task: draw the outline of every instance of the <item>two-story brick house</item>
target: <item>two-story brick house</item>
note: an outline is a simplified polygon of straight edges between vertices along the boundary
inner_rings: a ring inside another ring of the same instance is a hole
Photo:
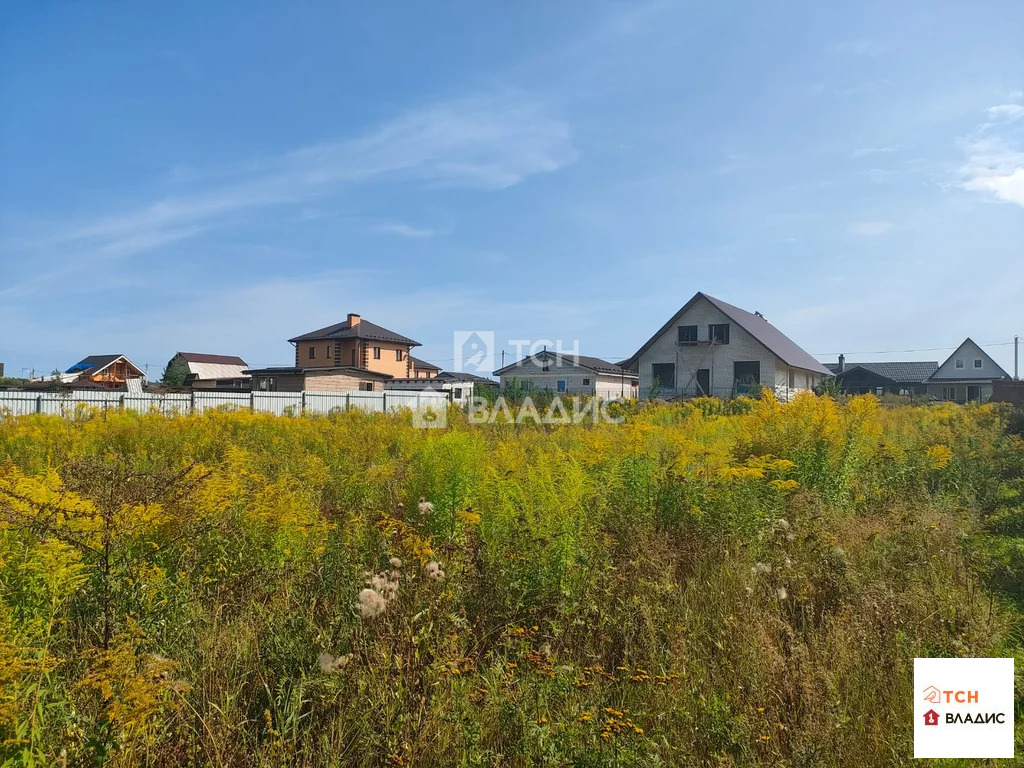
[[[409,353],[419,342],[365,320],[358,314],[350,313],[345,321],[288,339],[295,347],[295,366],[288,368],[249,369],[253,389],[259,391],[302,391],[382,390],[385,382],[394,378],[407,378],[413,375],[413,363]]]
[[[699,291],[679,310],[623,365],[638,372],[641,397],[647,397],[654,393],[666,398],[704,396],[729,397],[745,394],[757,395],[762,387],[772,389],[780,399],[788,399],[800,391],[813,390],[830,371],[776,328],[761,313],[751,313]]]

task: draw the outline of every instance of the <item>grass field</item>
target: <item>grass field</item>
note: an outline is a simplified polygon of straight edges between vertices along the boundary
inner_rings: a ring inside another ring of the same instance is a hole
[[[871,396],[843,402],[807,396],[785,405],[766,400],[632,407],[622,426],[471,426],[453,410],[448,429],[414,430],[409,415],[281,418],[238,412],[174,418],[126,413],[0,419],[0,765],[435,766],[911,766],[914,656],[1016,656],[1018,676],[1024,667],[1024,444],[1013,432],[1010,412],[993,406],[883,407]],[[1018,754],[1023,754],[1024,692],[1017,680]]]

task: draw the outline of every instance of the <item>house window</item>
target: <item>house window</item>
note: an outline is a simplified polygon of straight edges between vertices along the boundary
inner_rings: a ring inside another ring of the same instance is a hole
[[[557,392],[566,392],[566,380],[557,380],[556,382]]]
[[[308,356],[311,360],[316,358],[316,354],[315,353],[316,351],[314,346],[310,346],[308,350]]]
[[[584,378],[583,381],[583,385],[585,386],[589,386],[591,382],[590,378]]]
[[[698,326],[694,325],[689,325],[685,326],[678,326],[678,344],[695,344],[698,340],[698,336],[697,332]]]
[[[950,401],[955,400],[955,387],[943,387],[943,400]]]
[[[722,344],[729,344],[730,340],[730,326],[727,322],[722,324],[709,324],[709,340],[715,343]]]
[[[736,361],[734,364],[734,377],[737,387],[744,389],[746,391],[752,391],[755,386],[760,384],[760,361]]]
[[[374,347],[373,350],[373,358],[376,359],[381,359],[381,348],[379,347]]]
[[[374,387],[373,382],[359,382],[359,391],[373,391]]]
[[[983,360],[979,358],[975,358],[973,362],[975,370],[976,369],[981,369],[983,365]]]
[[[397,349],[399,350],[396,350],[396,361],[402,361],[403,359],[403,353],[401,349]]]
[[[463,391],[461,387],[457,387],[453,389],[453,395],[454,399],[461,399]]]
[[[675,387],[675,363],[652,363],[652,380],[657,381],[661,387],[671,389]]]
[[[964,360],[959,358],[955,360],[955,368],[958,369],[963,369],[965,366]]]
[[[546,364],[542,366],[542,371],[546,372],[549,371],[549,366]]]

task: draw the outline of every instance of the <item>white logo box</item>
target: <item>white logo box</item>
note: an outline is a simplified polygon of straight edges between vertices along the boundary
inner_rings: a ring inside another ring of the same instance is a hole
[[[914,758],[1014,758],[1014,660],[1010,658],[916,658],[914,662]],[[935,721],[935,715],[929,713],[938,713],[937,725],[927,725],[926,720]]]

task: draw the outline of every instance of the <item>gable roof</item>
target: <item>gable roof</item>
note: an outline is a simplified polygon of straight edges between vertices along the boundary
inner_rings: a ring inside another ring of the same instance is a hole
[[[843,377],[856,368],[860,368],[896,382],[911,383],[922,383],[932,375],[938,368],[938,363],[934,361],[925,362],[911,361],[894,361],[890,362],[876,362],[850,363],[845,366],[844,371],[839,373],[839,363],[826,363],[825,367],[839,378]]]
[[[631,367],[637,363],[644,352],[648,350],[658,338],[671,328],[688,309],[700,299],[704,299],[728,317],[767,349],[788,365],[805,370],[828,375],[830,371],[764,318],[701,292],[698,292],[684,305],[627,361],[622,361]]]
[[[190,363],[203,363],[238,366],[246,366],[247,364],[242,358],[235,356],[199,353],[177,352],[178,356]]]
[[[122,359],[137,372],[139,376],[144,376],[143,370],[129,360],[123,355],[118,355],[90,355],[68,368],[64,373],[87,374],[91,376],[95,375],[108,367],[118,360]]]
[[[354,339],[391,342],[413,346],[420,346],[420,343],[402,335],[384,328],[362,318],[355,326],[351,326],[349,320],[309,332],[287,340],[293,343],[298,341],[319,340]]]
[[[571,364],[592,370],[598,373],[635,376],[635,372],[616,364],[594,357],[571,354],[562,354],[544,350],[528,357],[511,364],[493,372],[493,375],[499,376],[520,367],[528,360],[541,361],[548,359],[567,361]]]
[[[1009,374],[986,352],[968,336],[928,379],[932,381],[970,380],[989,381],[1001,378],[1011,378]],[[972,346],[992,367],[998,375],[991,375],[991,370],[982,369],[979,375],[973,375],[974,368],[954,369],[954,375],[939,375],[954,358],[968,345]],[[955,372],[959,370],[959,375]]]
[[[416,369],[425,370],[430,370],[441,371],[440,367],[419,358],[410,355],[409,358]]]

